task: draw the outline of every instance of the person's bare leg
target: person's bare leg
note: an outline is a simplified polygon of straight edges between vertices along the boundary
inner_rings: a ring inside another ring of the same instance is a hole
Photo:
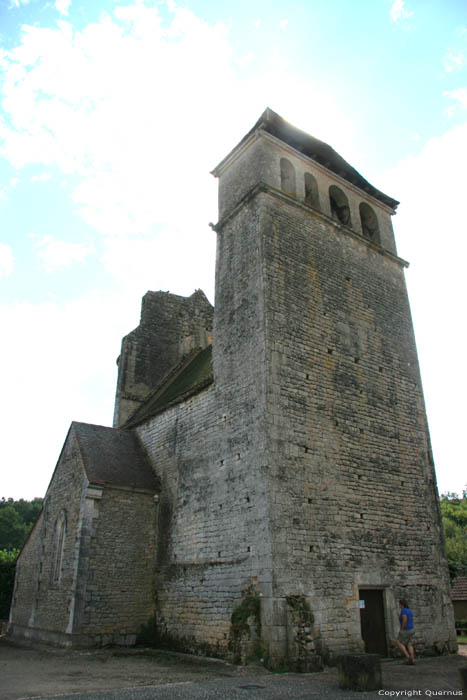
[[[407,646],[410,657],[411,663],[414,664],[414,649],[412,645],[412,644],[409,643]]]
[[[398,640],[393,640],[395,641],[395,643],[403,653],[406,658],[406,659],[410,660],[410,655],[405,646]]]

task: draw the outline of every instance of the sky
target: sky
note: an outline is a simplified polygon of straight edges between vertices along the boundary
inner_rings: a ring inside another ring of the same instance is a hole
[[[266,107],[331,146],[376,187],[401,202],[393,221],[399,255],[411,263],[406,273],[440,493],[461,492],[467,483],[466,452],[463,442],[467,388],[464,321],[465,305],[467,114],[467,3],[463,0],[234,0],[0,0],[0,435],[0,497],[29,499],[44,495],[72,420],[111,426],[121,338],[138,325],[141,299],[146,290],[162,290],[187,296],[200,287],[214,301],[215,236],[208,223],[217,221],[217,182],[209,173],[255,123]]]

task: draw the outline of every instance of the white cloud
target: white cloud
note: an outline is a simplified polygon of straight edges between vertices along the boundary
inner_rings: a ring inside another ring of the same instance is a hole
[[[55,5],[55,6],[59,13],[64,15],[68,15],[68,10],[70,6],[71,2],[71,0],[56,0]]]
[[[19,6],[29,4],[30,1],[31,3],[31,0],[10,0],[9,9],[21,7]]]
[[[30,237],[36,239],[35,246],[38,250],[38,256],[41,260],[47,273],[55,272],[55,270],[69,267],[75,263],[83,263],[88,256],[95,251],[92,246],[85,246],[85,244],[54,240],[50,235],[36,235],[30,234]]]
[[[447,56],[445,60],[445,71],[449,73],[457,69],[462,68],[465,64],[465,55],[463,51],[455,53],[449,49]]]
[[[467,110],[467,87],[458,88],[453,90],[443,92],[444,95],[449,97],[457,102],[460,107]],[[450,112],[452,114],[454,110],[454,107],[447,108]]]
[[[211,27],[186,10],[175,10],[171,25],[163,32],[156,9],[139,5],[116,8],[117,21],[106,17],[77,34],[63,21],[57,30],[26,27],[21,45],[8,54],[3,106],[10,116],[10,124],[0,122],[0,138],[5,156],[18,167],[28,163],[55,164],[65,173],[77,175],[80,181],[74,196],[84,217],[106,233],[127,228],[128,233],[147,231],[152,226],[172,219],[177,213],[189,222],[188,209],[200,209],[199,174],[205,173],[205,179],[217,158],[216,149],[224,125],[206,121],[206,110],[191,109],[187,124],[187,105],[212,104],[212,87],[229,81],[231,53],[224,26]],[[227,88],[217,96],[226,100]],[[175,206],[182,199],[185,207]],[[215,121],[216,109],[211,114]]]
[[[248,55],[250,75],[239,79],[226,25],[209,25],[189,11],[172,5],[171,21],[163,26],[156,8],[139,3],[116,8],[113,16],[104,15],[100,21],[76,33],[67,21],[60,21],[55,29],[25,26],[20,46],[2,55],[5,74],[3,106],[9,118],[0,123],[0,149],[17,168],[30,163],[54,166],[77,179],[72,198],[84,220],[104,235],[138,235],[157,232],[161,227],[196,228],[216,217],[215,184],[208,173],[226,153],[226,133],[241,138],[275,95],[275,108],[293,120],[296,113],[310,115],[309,103],[315,93],[320,95],[320,110],[311,115],[310,131],[325,139],[335,125],[342,143],[353,144],[352,122],[342,120],[342,111],[329,91],[292,75],[289,64],[279,51],[270,49],[267,72],[258,71],[261,58]]]
[[[255,52],[249,51],[248,52],[248,53],[235,59],[235,65],[244,68],[250,65],[254,60],[256,56]]]
[[[11,247],[9,245],[0,242],[0,277],[9,277],[12,273],[14,264],[14,260]]]
[[[117,280],[121,291],[125,290],[127,296],[137,299],[148,289],[159,289],[187,296],[200,286],[213,304],[214,298],[215,234],[207,225],[197,229],[188,229],[184,231],[169,228],[156,236],[124,238],[105,238],[102,259],[105,271]]]
[[[118,299],[96,292],[73,302],[62,305],[52,301],[36,304],[23,302],[8,306],[0,306],[0,326],[8,330],[15,342],[0,343],[0,362],[10,370],[2,375],[2,394],[9,399],[0,403],[0,420],[5,429],[2,434],[2,463],[9,466],[2,472],[2,495],[27,498],[44,495],[71,420],[110,425],[112,421],[112,408],[116,377],[115,360],[119,353],[121,336],[133,327],[138,316],[137,305],[128,312],[128,302],[123,296]],[[27,440],[23,437],[27,424]]]
[[[287,27],[289,22],[288,19],[281,19],[279,23],[279,27],[281,30],[285,30]]]
[[[404,4],[404,0],[389,0],[392,4],[391,3],[390,16],[391,22],[398,23],[402,21],[407,20],[414,15],[413,11],[407,9]]]
[[[38,175],[35,175],[31,177],[31,182],[44,182],[49,181],[52,177],[53,176],[49,173],[44,171]]]

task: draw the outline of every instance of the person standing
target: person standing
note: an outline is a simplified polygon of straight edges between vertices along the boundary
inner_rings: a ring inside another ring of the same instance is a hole
[[[400,612],[399,616],[400,628],[398,636],[395,641],[396,645],[400,648],[406,658],[405,659],[404,663],[408,665],[414,665],[414,649],[412,644],[412,640],[415,634],[415,631],[413,619],[413,614],[408,605],[407,601],[402,598],[399,602]]]

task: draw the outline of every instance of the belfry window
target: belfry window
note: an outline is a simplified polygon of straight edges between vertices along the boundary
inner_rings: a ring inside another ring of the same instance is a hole
[[[370,240],[379,244],[379,229],[377,217],[373,209],[366,203],[362,202],[359,207],[362,229],[363,235]]]
[[[350,209],[348,199],[342,190],[333,184],[329,189],[331,213],[332,218],[347,226],[351,225]]]
[[[295,170],[292,164],[286,158],[281,158],[280,163],[281,187],[282,191],[293,196],[296,196],[296,181]]]
[[[60,584],[62,572],[63,557],[66,535],[66,514],[63,510],[58,517],[56,522],[54,536],[53,562],[52,563],[52,583],[56,585]]]
[[[315,178],[312,174],[307,172],[304,177],[305,191],[305,203],[310,206],[319,209],[319,201],[318,186]]]

